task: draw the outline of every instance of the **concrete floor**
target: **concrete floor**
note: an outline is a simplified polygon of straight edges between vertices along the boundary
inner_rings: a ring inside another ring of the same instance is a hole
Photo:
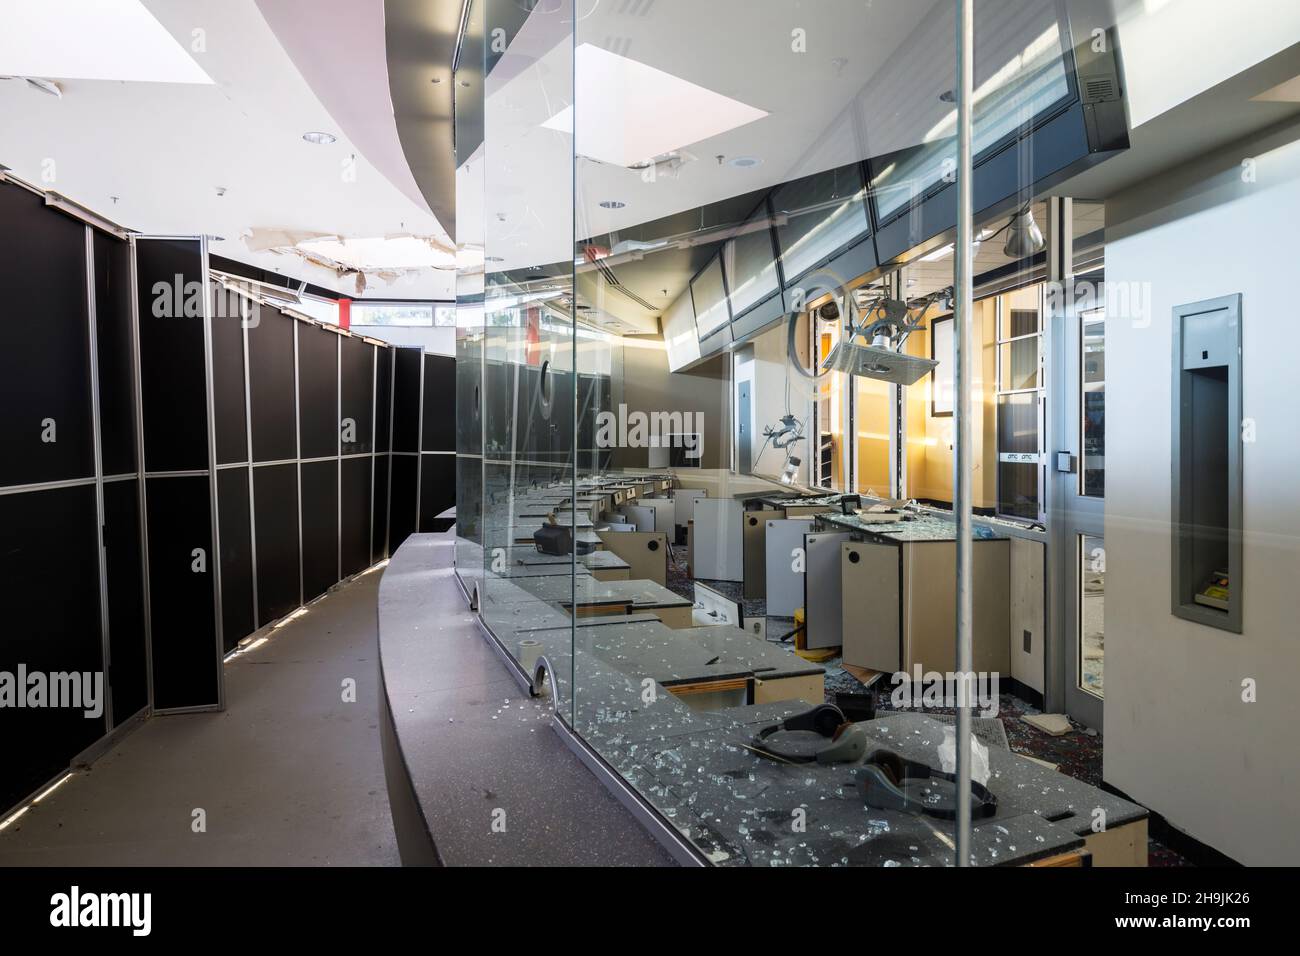
[[[273,632],[267,643],[225,665],[227,710],[218,713],[150,718],[0,834],[0,865],[309,865],[397,865],[399,860],[384,781],[378,724],[377,622],[376,599],[381,572],[372,572],[323,597],[308,613]],[[206,833],[192,832],[193,810],[206,811]],[[356,703],[342,701],[344,679],[356,680]]]

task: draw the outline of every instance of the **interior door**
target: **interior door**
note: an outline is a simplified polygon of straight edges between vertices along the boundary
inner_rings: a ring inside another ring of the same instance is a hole
[[[1059,596],[1055,620],[1062,652],[1056,666],[1064,668],[1064,709],[1069,716],[1088,726],[1103,730],[1106,554],[1104,532],[1105,461],[1105,317],[1102,274],[1094,273],[1075,279],[1076,293],[1058,320],[1061,334],[1056,344],[1059,372],[1053,394],[1058,444],[1049,467],[1054,469],[1053,494],[1053,593]]]

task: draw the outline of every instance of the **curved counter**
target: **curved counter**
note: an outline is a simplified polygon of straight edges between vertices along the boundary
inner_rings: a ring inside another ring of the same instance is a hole
[[[409,536],[383,571],[378,603],[381,732],[386,780],[403,865],[671,865],[673,860],[552,730],[551,702],[528,696],[482,633],[454,576],[454,532]]]

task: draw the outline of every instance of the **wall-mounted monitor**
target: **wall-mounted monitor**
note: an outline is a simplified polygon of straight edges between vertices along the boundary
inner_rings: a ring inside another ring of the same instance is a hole
[[[1063,29],[1058,10],[1051,3],[1030,9],[1021,4],[994,3],[978,5],[974,25],[981,44],[974,67],[976,92],[972,124],[972,152],[977,161],[1018,133],[1035,117],[1044,117],[1074,98],[1064,44],[1068,33]],[[927,107],[933,124],[926,127],[919,143],[896,154],[873,179],[875,207],[881,222],[888,221],[917,198],[952,181],[956,160],[956,106],[949,100],[938,98]],[[941,24],[936,20],[930,27],[939,30]]]
[[[781,291],[766,200],[739,227],[735,236],[724,244],[721,257],[726,278],[732,317],[738,317]]]
[[[976,7],[972,148],[974,164],[973,205],[976,216],[1013,210],[1031,195],[1040,195],[1068,177],[1128,146],[1128,124],[1118,57],[1118,38],[1102,7],[1056,2],[1028,5],[1010,0],[986,0]],[[860,109],[871,120],[870,133],[874,148],[868,163],[879,262],[899,261],[924,244],[951,233],[956,223],[956,114],[950,71],[919,81],[913,73],[906,88],[883,81],[871,86]],[[935,17],[912,37],[904,54],[951,42],[952,18]],[[903,94],[915,97],[913,108],[900,112],[896,103]]]
[[[870,232],[861,167],[854,164],[799,179],[778,187],[771,197],[781,264],[786,286],[790,287],[810,271]]]
[[[715,256],[696,276],[690,283],[690,287],[698,335],[701,340],[729,323],[731,319],[724,282],[720,256]]]

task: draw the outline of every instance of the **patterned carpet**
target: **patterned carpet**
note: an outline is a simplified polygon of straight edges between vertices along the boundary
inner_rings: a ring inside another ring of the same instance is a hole
[[[1015,695],[1004,693],[999,696],[999,713],[995,719],[1001,721],[1010,750],[1056,764],[1059,771],[1094,786],[1101,786],[1103,735],[1072,722],[1073,732],[1057,736],[1047,734],[1024,722],[1021,717],[1041,712]],[[868,689],[843,667],[839,657],[826,661],[826,700],[833,703],[838,693],[864,693]],[[724,581],[701,581],[733,600],[741,601],[746,620],[765,614],[765,601],[742,598],[740,583]],[[676,563],[670,560],[667,587],[682,596],[692,598],[694,583],[686,574],[684,548],[676,549]],[[1191,864],[1178,853],[1151,837],[1148,860],[1150,866],[1187,866]],[[794,628],[793,618],[767,617],[766,631],[769,641],[773,642]],[[894,710],[888,693],[877,692],[877,709],[884,712]],[[954,714],[951,708],[927,708],[927,714]],[[792,639],[784,645],[794,652]]]

